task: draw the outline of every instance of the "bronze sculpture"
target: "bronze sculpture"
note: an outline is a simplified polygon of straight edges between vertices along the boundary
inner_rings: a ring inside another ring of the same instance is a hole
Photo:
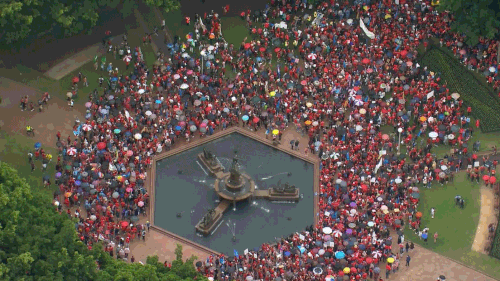
[[[241,172],[239,171],[238,164],[238,160],[239,160],[236,155],[233,159],[232,165],[229,172],[230,172],[229,183],[233,185],[239,185],[241,182]]]
[[[203,155],[205,159],[209,164],[214,165],[215,163],[215,155],[209,151],[204,148],[203,149]]]

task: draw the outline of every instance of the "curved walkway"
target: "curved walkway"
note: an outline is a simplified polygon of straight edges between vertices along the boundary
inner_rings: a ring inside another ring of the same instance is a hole
[[[485,250],[485,246],[487,245],[488,233],[488,225],[498,222],[495,215],[494,204],[494,200],[495,196],[492,188],[482,185],[480,189],[481,195],[481,200],[480,217],[474,241],[472,246],[472,250],[485,254],[489,254]]]

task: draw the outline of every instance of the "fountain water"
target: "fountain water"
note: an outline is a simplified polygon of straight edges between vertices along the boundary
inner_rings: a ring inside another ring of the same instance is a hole
[[[236,241],[236,226],[235,222],[231,222],[230,218],[226,223],[226,224],[231,232],[232,236],[232,241]]]

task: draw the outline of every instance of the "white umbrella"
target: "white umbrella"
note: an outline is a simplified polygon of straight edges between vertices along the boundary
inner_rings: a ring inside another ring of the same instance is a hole
[[[358,132],[363,130],[363,127],[361,125],[357,125],[355,129],[357,130],[355,131],[359,131]]]
[[[146,111],[145,115],[148,116],[152,115],[152,112],[148,110],[149,111]]]
[[[184,83],[179,87],[182,89],[186,89],[190,86],[188,84]]]
[[[324,255],[325,251],[324,249],[320,249],[318,252],[319,255]]]
[[[336,230],[334,231],[333,231],[332,235],[337,238],[342,236],[342,232],[340,230]]]
[[[447,166],[443,165],[440,167],[442,171],[444,171],[448,169]]]
[[[437,138],[438,137],[438,133],[433,131],[434,132],[430,132],[429,135],[430,138]]]
[[[215,48],[215,47],[211,45],[208,47],[208,51],[210,51],[210,52],[214,50]]]
[[[449,136],[448,134],[448,139],[453,140],[455,137],[455,135],[451,134]]]
[[[135,139],[138,140],[142,139],[142,135],[140,133],[136,133],[134,136]]]
[[[91,215],[90,218],[93,222],[94,221],[98,218],[94,215]]]
[[[402,181],[402,179],[400,178],[396,178],[395,180],[396,184],[400,184]]]
[[[317,55],[313,53],[312,53],[308,55],[308,59],[313,60],[315,60],[317,57]]]
[[[328,235],[332,233],[333,232],[332,228],[328,227],[324,227],[323,229],[323,233]]]
[[[493,73],[496,71],[495,66],[494,68],[493,66],[489,68],[489,71]]]
[[[373,257],[375,258],[379,258],[383,255],[382,254],[381,252],[377,250],[378,251],[374,251],[373,253]]]
[[[430,123],[433,123],[434,121],[434,117],[430,116],[432,117],[429,117],[427,121]]]
[[[316,127],[316,125],[317,127],[319,123],[316,121],[315,121],[311,124]]]
[[[200,55],[205,56],[206,56],[206,51],[204,50],[203,49],[200,53]]]
[[[388,210],[388,207],[386,205],[382,205],[380,209],[383,211],[384,210]]]
[[[180,75],[178,74],[174,74],[173,78],[176,80],[180,78]]]
[[[145,89],[139,89],[138,93],[141,94],[143,94],[145,91]]]
[[[363,101],[359,100],[355,100],[354,103],[356,106],[362,106],[363,105]]]
[[[189,58],[190,57],[189,54],[185,53],[183,53],[182,56],[182,58]]]

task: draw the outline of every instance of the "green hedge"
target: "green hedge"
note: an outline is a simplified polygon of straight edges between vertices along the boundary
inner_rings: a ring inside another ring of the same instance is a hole
[[[489,254],[493,257],[499,259],[500,259],[500,218],[496,229],[495,237],[493,241],[491,249]]]
[[[432,47],[419,58],[419,62],[422,66],[426,66],[431,70],[439,74],[442,79],[446,81],[451,92],[458,92],[465,104],[472,107],[472,112],[475,118],[480,119],[481,131],[486,132],[500,131],[500,99],[496,96],[491,88],[484,85],[464,66],[455,58],[435,47]]]

